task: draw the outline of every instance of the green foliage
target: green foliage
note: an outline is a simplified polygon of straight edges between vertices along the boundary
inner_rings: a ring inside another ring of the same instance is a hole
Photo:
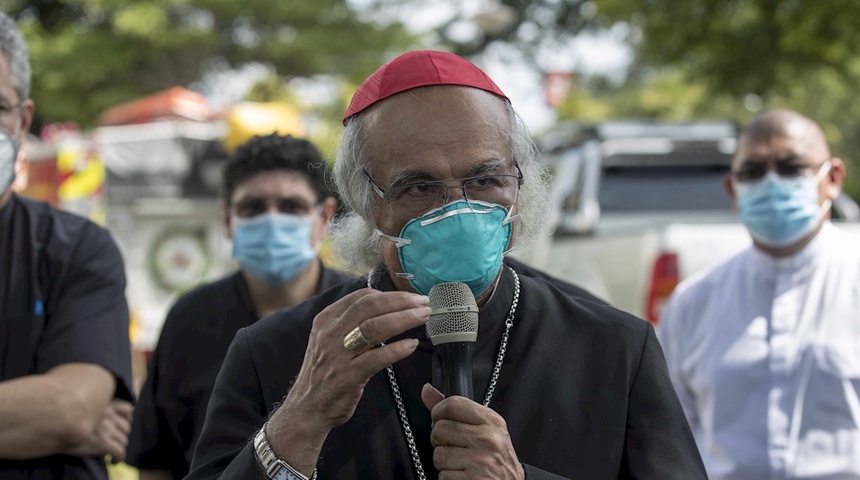
[[[860,169],[860,102],[855,94],[855,87],[860,81],[860,32],[856,27],[860,22],[860,11],[852,0],[833,0],[814,2],[795,0],[648,0],[644,1],[609,0],[600,4],[603,18],[613,22],[627,22],[631,27],[630,43],[637,49],[633,73],[661,68],[682,72],[687,81],[677,84],[674,90],[678,103],[693,101],[693,112],[700,112],[706,102],[715,105],[727,100],[735,105],[725,113],[740,123],[748,121],[760,108],[786,107],[794,109],[822,123],[835,154],[847,159],[850,164],[849,171]],[[855,196],[860,195],[860,175],[854,173],[845,189]],[[661,89],[660,85],[645,77],[638,77],[638,87],[647,90]],[[690,95],[690,89],[705,88],[706,96],[698,102]],[[758,99],[759,104],[743,109],[744,99]]]
[[[108,106],[176,85],[187,86],[198,80],[215,65],[238,67],[249,62],[268,64],[283,78],[308,77],[318,74],[337,74],[352,82],[363,78],[386,59],[390,51],[401,51],[413,45],[410,35],[398,23],[381,24],[362,18],[343,0],[19,0],[0,0],[0,8],[17,18],[30,47],[34,76],[32,96],[37,104],[37,123],[72,120],[86,127],[95,124],[99,113]]]

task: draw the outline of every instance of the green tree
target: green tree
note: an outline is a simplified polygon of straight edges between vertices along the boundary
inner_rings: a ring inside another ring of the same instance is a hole
[[[0,0],[0,8],[17,18],[30,46],[34,75],[32,96],[39,106],[37,122],[72,121],[91,127],[104,107],[175,85],[189,85],[214,68],[225,65],[233,69],[251,61],[270,65],[282,78],[303,77],[319,74],[334,74],[354,82],[368,74],[391,54],[412,46],[414,41],[401,25],[395,22],[379,23],[352,9],[345,0],[64,0]]]

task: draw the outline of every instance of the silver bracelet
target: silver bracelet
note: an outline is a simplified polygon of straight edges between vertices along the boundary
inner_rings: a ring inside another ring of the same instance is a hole
[[[265,430],[266,424],[256,433],[253,442],[254,449],[257,460],[267,477],[271,480],[317,480],[317,472],[315,468],[310,478],[306,477],[276,455],[269,444]]]

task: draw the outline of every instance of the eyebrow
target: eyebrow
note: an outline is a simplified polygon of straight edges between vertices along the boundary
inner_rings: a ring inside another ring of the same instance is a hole
[[[425,181],[441,181],[432,174],[423,170],[407,170],[397,174],[391,182],[391,186],[405,185]],[[468,173],[464,178],[468,178],[490,174],[494,174],[506,166],[507,159],[502,158],[485,161],[474,166]]]

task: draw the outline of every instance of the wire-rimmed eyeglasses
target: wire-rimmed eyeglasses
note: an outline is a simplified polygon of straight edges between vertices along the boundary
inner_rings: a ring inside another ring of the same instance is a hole
[[[387,191],[382,189],[365,168],[363,172],[375,192],[388,203],[392,215],[399,219],[410,219],[419,217],[428,211],[448,203],[450,189],[461,189],[466,201],[479,201],[509,207],[516,202],[518,191],[524,180],[523,174],[518,164],[514,162],[517,174],[493,174],[441,181],[426,181],[392,186]],[[448,185],[452,182],[458,182],[454,185]]]

